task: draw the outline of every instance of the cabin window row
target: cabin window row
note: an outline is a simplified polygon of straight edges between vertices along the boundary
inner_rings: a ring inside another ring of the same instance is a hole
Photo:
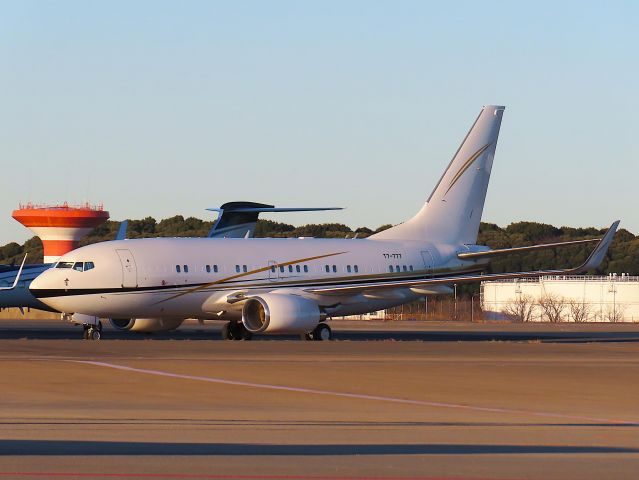
[[[304,274],[305,273],[309,273],[309,269],[307,265],[299,266],[301,265],[288,265],[288,267],[284,266],[279,266],[279,269],[280,273],[284,273],[288,270],[289,273],[298,272],[296,273],[301,273],[303,269]],[[270,268],[272,273],[276,273],[278,267],[274,266],[270,266],[272,267]]]
[[[359,269],[358,265],[347,265],[346,268],[346,272],[349,273],[358,273]],[[333,273],[337,273],[337,266],[335,265],[325,265],[325,272],[329,274],[332,270]]]
[[[94,268],[93,262],[60,262],[56,268],[73,268],[80,271],[85,271]],[[309,269],[308,265],[292,265],[284,266],[280,265],[279,268],[280,273],[303,273],[309,273]],[[390,273],[413,272],[415,268],[411,265],[389,265],[388,270]],[[206,264],[204,270],[208,273],[217,273],[221,270],[217,264],[211,265]],[[359,273],[359,265],[345,265],[345,269],[347,273]],[[248,266],[235,264],[235,273],[248,273]],[[188,273],[189,269],[188,265],[175,265],[176,273]],[[327,265],[323,266],[326,273],[337,273],[338,269],[337,265]],[[274,265],[270,267],[271,273],[276,273],[278,267]]]
[[[217,264],[213,265],[206,264],[204,268],[207,273],[217,273],[219,272],[219,268]],[[177,273],[188,273],[189,269],[188,265],[177,265],[176,264],[175,269]]]
[[[410,272],[414,271],[413,267],[412,265],[406,266],[408,265],[404,265],[400,267],[400,265],[389,265],[389,272],[393,273],[406,272],[410,271]]]

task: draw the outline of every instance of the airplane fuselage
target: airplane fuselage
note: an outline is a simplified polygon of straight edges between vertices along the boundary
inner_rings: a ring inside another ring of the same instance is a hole
[[[372,283],[398,279],[423,279],[446,274],[475,272],[483,268],[477,262],[458,260],[455,253],[468,250],[465,246],[440,245],[408,241],[404,242],[363,239],[323,239],[305,238],[283,239],[242,239],[157,238],[105,242],[80,248],[62,257],[56,267],[44,272],[32,286],[36,295],[49,305],[63,312],[75,312],[109,318],[153,317],[158,318],[202,318],[207,319],[238,318],[241,314],[241,302],[234,306],[233,296],[240,294],[247,296],[265,292],[284,292],[326,285],[346,285],[363,282]],[[405,303],[423,295],[404,289],[396,292],[387,292],[377,298],[360,294],[328,297],[308,295],[332,316],[364,313]],[[91,269],[73,268],[78,262],[91,263]]]

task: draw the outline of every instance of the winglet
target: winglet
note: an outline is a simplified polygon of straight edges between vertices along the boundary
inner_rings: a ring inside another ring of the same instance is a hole
[[[620,221],[618,220],[613,223],[584,263],[579,268],[575,269],[575,273],[584,272],[598,267],[601,263],[610,246],[619,225]]]
[[[4,287],[0,288],[0,291],[11,290],[15,289],[17,285],[21,275],[24,266],[27,258],[28,254],[25,253],[25,255],[19,269],[15,279],[12,286],[10,287]]]
[[[125,220],[120,223],[119,228],[116,235],[115,240],[124,240],[126,239],[128,224],[129,220]]]

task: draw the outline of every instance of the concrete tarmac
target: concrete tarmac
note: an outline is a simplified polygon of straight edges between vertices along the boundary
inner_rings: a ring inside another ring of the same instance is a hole
[[[563,479],[637,478],[639,469],[639,330],[636,325],[532,326],[407,323],[387,325],[354,323],[337,325],[335,342],[269,341],[237,342],[213,341],[215,331],[193,324],[180,331],[137,342],[146,336],[121,337],[112,331],[114,340],[82,341],[73,327],[51,322],[36,323],[32,330],[19,321],[0,321],[0,478],[167,478],[316,479],[320,478]],[[18,337],[11,334],[17,324],[23,329]]]

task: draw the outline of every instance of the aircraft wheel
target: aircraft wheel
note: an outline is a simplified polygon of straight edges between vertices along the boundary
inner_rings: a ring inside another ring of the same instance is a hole
[[[233,330],[231,327],[231,322],[227,322],[222,326],[221,335],[222,339],[225,340],[233,340],[234,338],[233,334]]]
[[[231,334],[231,338],[234,340],[238,341],[243,339],[242,336],[242,332],[243,326],[241,323],[237,322],[230,322],[229,330]]]
[[[332,339],[332,333],[331,329],[326,323],[321,323],[313,330],[312,335],[313,340],[318,341],[328,341]]]
[[[87,332],[87,338],[91,340],[100,340],[101,336],[101,332],[97,329],[91,328],[89,328]]]
[[[252,339],[252,334],[253,333],[246,329],[246,328],[242,323],[238,323],[238,330],[240,330],[240,339],[243,340],[248,341]]]
[[[232,335],[234,340],[250,340],[252,337],[252,333],[248,331],[242,322],[231,322],[230,330],[232,331]]]
[[[84,326],[83,329],[83,338],[84,340],[88,340],[89,338],[89,330],[88,326]]]

